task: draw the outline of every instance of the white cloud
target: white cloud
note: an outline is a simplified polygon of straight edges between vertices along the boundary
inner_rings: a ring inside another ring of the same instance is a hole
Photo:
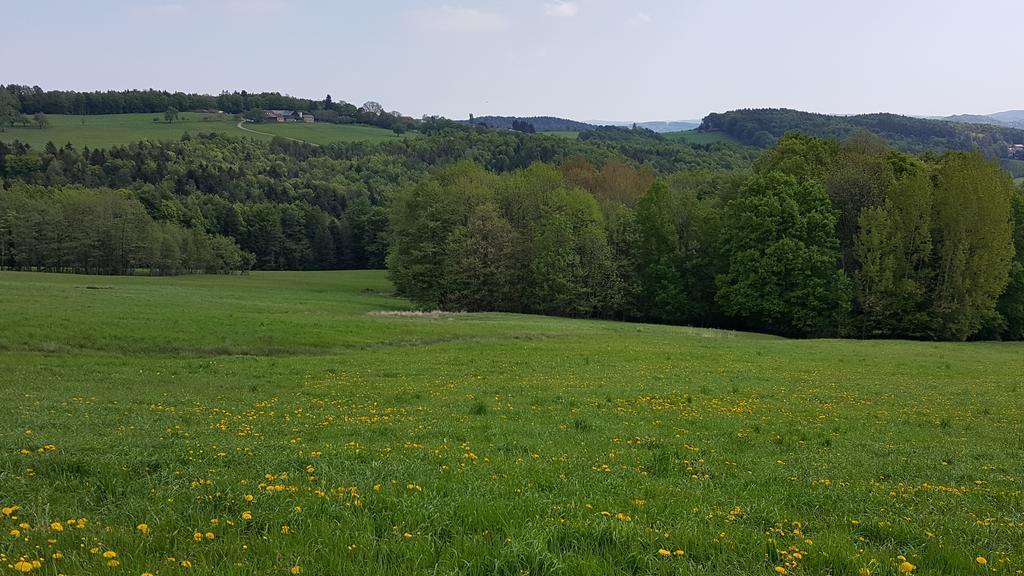
[[[571,18],[576,16],[579,10],[579,7],[577,3],[563,0],[556,0],[553,2],[544,3],[544,11],[546,15],[552,17]]]
[[[633,26],[639,26],[651,23],[653,21],[652,17],[648,14],[641,11],[637,12],[626,21],[628,25]]]
[[[508,22],[502,14],[483,11],[471,8],[454,7],[446,4],[434,9],[418,11],[411,13],[414,20],[421,28],[431,31],[440,32],[483,32],[504,28]]]

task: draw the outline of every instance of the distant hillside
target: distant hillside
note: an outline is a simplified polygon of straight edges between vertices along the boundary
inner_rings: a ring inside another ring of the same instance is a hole
[[[465,122],[492,128],[511,130],[514,122],[525,122],[531,124],[537,132],[581,132],[595,128],[597,126],[572,120],[554,117],[525,117],[503,116],[481,116]]]
[[[989,117],[1003,122],[1016,123],[1024,122],[1024,110],[1014,110],[1010,111],[1006,111],[988,115]]]
[[[697,129],[700,124],[699,122],[683,121],[653,121],[651,122],[642,122],[635,124],[639,127],[649,129],[659,133],[677,132]]]
[[[1006,157],[1008,144],[1024,144],[1024,130],[1002,126],[982,124],[969,124],[940,120],[923,119],[883,113],[851,116],[836,116],[785,109],[748,109],[707,115],[698,130],[704,132],[722,132],[745,144],[766,148],[787,132],[796,131],[812,135],[842,139],[860,130],[871,132],[889,141],[897,148],[911,152],[954,150],[981,150],[992,156]]]
[[[955,115],[937,119],[953,122],[977,124],[985,124],[1001,126],[1006,124],[1005,123],[992,117],[983,115],[976,115],[965,114],[961,115]]]
[[[981,124],[987,124],[1024,129],[1024,110],[1015,110],[986,115],[973,115],[967,114],[950,116],[940,119],[955,122]]]
[[[678,132],[696,129],[700,125],[700,121],[682,120],[677,121],[658,121],[636,122],[629,122],[615,121],[611,122],[601,121],[593,121],[590,123],[602,126],[607,126],[630,127],[635,126],[639,128],[644,128],[659,133],[663,133]]]

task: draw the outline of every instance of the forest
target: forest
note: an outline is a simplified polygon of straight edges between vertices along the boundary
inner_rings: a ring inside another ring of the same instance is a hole
[[[862,134],[842,142],[790,133],[756,162],[751,174],[720,172],[684,172],[660,178],[644,168],[622,167],[611,173],[580,159],[497,175],[471,163],[456,164],[403,191],[395,201],[388,268],[398,291],[425,306],[453,310],[522,312],[742,329],[798,337],[914,338],[919,339],[1024,338],[1024,197],[998,165],[976,153],[956,152],[919,157],[893,150],[877,138]]]
[[[979,150],[992,157],[1007,158],[1009,144],[1024,144],[1024,130],[1005,126],[962,123],[911,117],[885,113],[844,116],[811,113],[786,109],[749,109],[709,114],[697,130],[723,132],[749,146],[768,147],[788,132],[793,131],[816,136],[844,139],[860,131],[868,131],[887,140],[898,149],[909,152],[960,150]]]
[[[389,204],[400,188],[425,179],[432,168],[468,159],[492,171],[503,172],[525,168],[538,161],[556,164],[578,157],[611,170],[629,163],[645,163],[660,171],[745,169],[757,155],[755,150],[721,144],[693,146],[666,142],[583,142],[556,137],[491,130],[430,118],[418,127],[425,137],[374,144],[356,142],[317,146],[281,139],[266,143],[214,134],[199,134],[174,142],[140,142],[103,150],[50,145],[38,150],[23,144],[0,144],[0,182],[15,192],[29,185],[51,189],[75,188],[129,190],[152,219],[232,239],[253,257],[253,268],[269,270],[360,269],[383,267],[388,246]],[[43,265],[30,255],[34,239],[14,234],[17,228],[2,223],[20,217],[7,206],[0,216],[0,242],[7,249],[6,267],[22,270]]]
[[[602,127],[583,132],[578,139],[485,128],[437,118],[416,121],[417,138],[315,145],[278,138],[268,143],[216,134],[190,134],[171,142],[145,141],[104,149],[0,143],[0,268],[115,274],[388,268],[397,290],[423,307],[453,310],[522,312],[743,329],[800,337],[918,338],[923,340],[1024,339],[1024,215],[1020,190],[985,150],[912,153],[865,130],[838,133],[839,138],[785,133],[767,150],[727,143],[690,144],[641,128]],[[31,92],[40,99],[78,94]],[[157,100],[177,95],[134,91]]]

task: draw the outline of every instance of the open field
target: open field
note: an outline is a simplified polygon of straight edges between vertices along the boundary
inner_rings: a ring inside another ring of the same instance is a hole
[[[347,142],[356,141],[379,142],[391,140],[398,138],[392,131],[372,126],[356,125],[285,123],[264,123],[259,125],[245,124],[248,129],[275,135],[297,139],[316,144],[328,144],[334,142]],[[412,137],[417,133],[406,133],[400,137]],[[268,136],[264,138],[269,140],[273,136]]]
[[[663,133],[663,136],[669,140],[685,142],[691,144],[706,144],[719,142],[728,143],[737,143],[737,141],[730,136],[720,132],[700,132],[693,130]]]
[[[48,115],[50,126],[45,129],[17,126],[0,133],[0,141],[10,142],[17,139],[39,149],[51,141],[59,147],[69,142],[78,147],[107,147],[145,140],[177,140],[185,133],[217,132],[263,140],[269,140],[278,135],[320,144],[336,141],[370,141],[375,142],[397,138],[391,131],[369,126],[321,124],[248,124],[249,128],[269,135],[243,131],[237,127],[237,118],[228,114],[207,114],[186,112],[180,114],[180,119],[172,123],[164,122],[162,114],[129,114],[80,116],[66,115]]]
[[[239,133],[233,115],[204,114],[185,112],[179,114],[180,119],[172,123],[165,122],[162,114],[125,114],[80,116],[70,115],[48,115],[50,126],[44,129],[17,126],[0,133],[0,140],[9,142],[17,139],[39,149],[51,141],[58,146],[62,146],[69,142],[78,147],[110,147],[146,139],[155,140],[177,140],[186,132],[196,134],[203,132]],[[155,117],[160,121],[154,122]]]
[[[495,314],[411,314],[409,304],[394,297],[382,272],[256,273],[248,276],[102,277],[0,272],[0,572],[23,569],[42,574],[308,574],[700,574],[896,575],[905,561],[920,575],[1020,574],[1024,568],[1024,348],[1021,344],[804,341],[699,329]]]

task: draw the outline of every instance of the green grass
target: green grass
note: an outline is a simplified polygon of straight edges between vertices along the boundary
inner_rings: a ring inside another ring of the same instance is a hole
[[[301,140],[316,144],[328,144],[334,142],[349,142],[356,141],[379,142],[393,140],[399,137],[389,130],[371,126],[355,125],[288,123],[263,123],[258,125],[246,124],[246,128],[269,134]],[[400,137],[413,137],[416,133],[409,132]],[[271,135],[265,138],[270,139]]]
[[[687,131],[683,131],[663,133],[664,137],[670,140],[694,144],[727,143],[737,144],[738,142],[729,135],[719,132],[699,132],[692,129]]]
[[[1017,574],[1024,568],[1024,348],[1021,344],[799,341],[725,331],[497,314],[413,315],[407,302],[394,298],[382,272],[256,273],[247,276],[99,277],[2,272],[0,290],[0,503],[11,515],[0,518],[0,573],[19,560],[43,560],[38,574],[286,574],[296,565],[307,575],[366,574],[769,574],[789,558],[792,575],[896,574],[900,554],[926,575],[986,574],[975,558],[983,555],[997,574]],[[104,551],[117,552],[118,568],[107,568]],[[658,550],[684,550],[686,555],[662,557]],[[86,517],[84,528],[67,522]]]
[[[264,135],[241,130],[237,126],[238,119],[229,114],[180,113],[180,120],[170,123],[164,122],[162,114],[132,114],[80,116],[62,115],[48,115],[50,126],[44,129],[17,126],[0,133],[0,141],[10,142],[16,140],[28,143],[35,148],[41,148],[51,141],[59,147],[69,142],[80,148],[85,146],[106,148],[116,145],[123,145],[142,140],[179,140],[184,133],[218,132],[240,137],[248,137],[269,141],[276,135],[293,138],[317,144],[341,141],[358,141],[379,142],[396,138],[392,131],[364,125],[306,124],[298,123],[246,125]],[[416,136],[412,133],[404,136]]]
[[[44,129],[29,127],[13,127],[0,134],[0,140],[7,142],[18,140],[29,144],[36,148],[41,148],[51,141],[59,147],[69,142],[80,148],[84,146],[107,148],[116,145],[122,145],[141,140],[178,140],[184,133],[217,132],[233,134],[242,134],[235,126],[237,122],[232,115],[222,114],[180,113],[180,120],[170,123],[163,121],[163,114],[130,114],[81,116],[63,115],[48,115],[50,126]],[[154,117],[160,121],[154,122]]]

